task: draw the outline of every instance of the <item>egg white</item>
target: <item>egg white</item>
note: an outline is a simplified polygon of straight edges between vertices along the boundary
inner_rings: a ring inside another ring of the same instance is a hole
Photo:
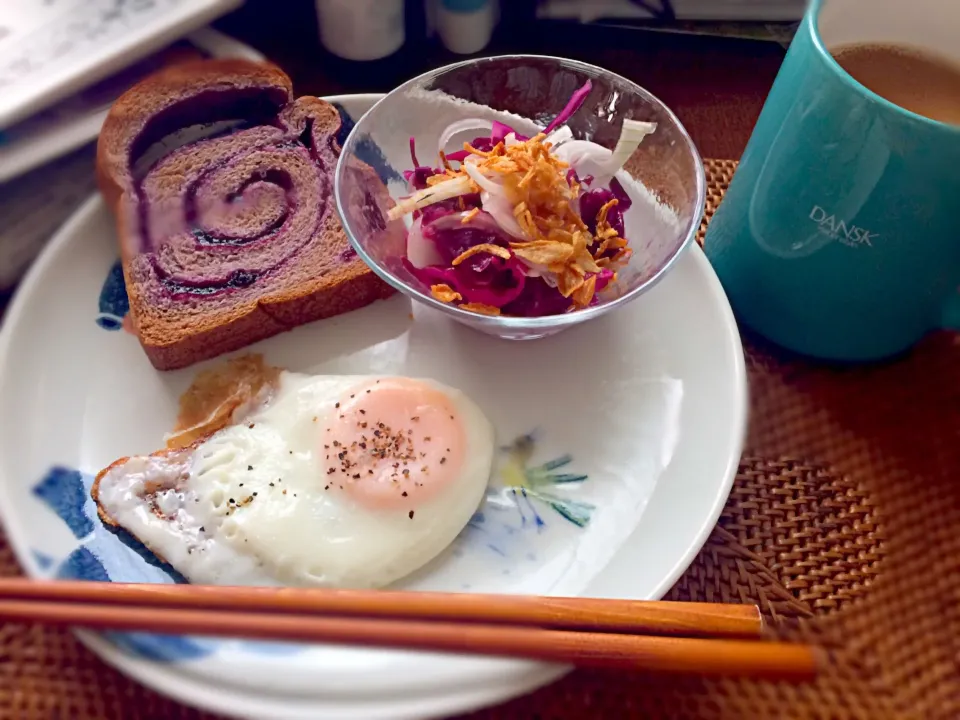
[[[493,461],[494,435],[492,426],[478,406],[459,391],[428,380],[421,381],[448,396],[466,436],[464,461],[455,479],[432,498],[399,505],[394,509],[366,509],[344,492],[325,492],[322,435],[335,401],[375,378],[365,376],[312,376],[283,372],[273,398],[238,424],[220,430],[192,450],[176,451],[165,456],[132,458],[106,472],[99,483],[98,500],[104,512],[192,582],[206,584],[255,585],[290,585],[363,588],[381,587],[415,571],[444,551],[469,521],[485,493]],[[238,503],[242,509],[229,512]]]

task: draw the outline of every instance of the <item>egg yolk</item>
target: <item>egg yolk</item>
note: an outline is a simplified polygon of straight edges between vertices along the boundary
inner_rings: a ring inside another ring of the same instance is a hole
[[[465,448],[465,432],[455,407],[446,394],[424,383],[404,378],[390,378],[376,381],[356,388],[336,402],[322,438],[325,475],[321,479],[327,490],[343,490],[361,505],[374,509],[410,508],[412,502],[428,500],[456,481],[463,463]]]

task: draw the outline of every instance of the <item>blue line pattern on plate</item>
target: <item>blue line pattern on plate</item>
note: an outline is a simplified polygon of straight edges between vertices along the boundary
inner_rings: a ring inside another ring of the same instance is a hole
[[[404,182],[402,174],[392,167],[379,146],[369,137],[362,137],[356,145],[356,154],[359,159],[374,169],[385,184],[395,181]],[[342,147],[356,123],[343,107],[337,103],[333,103],[341,117],[341,129],[337,136],[337,142]]]
[[[122,328],[124,319],[129,311],[129,301],[125,285],[121,262],[117,260],[111,268],[102,286],[98,303],[99,312],[95,320],[98,326],[109,331],[117,331]]]
[[[34,495],[63,520],[80,542],[65,558],[58,562],[45,553],[34,552],[42,569],[52,571],[52,575],[59,579],[145,583],[183,583],[183,578],[171,567],[161,561],[126,531],[105,527],[100,519],[90,493],[94,477],[70,468],[54,466],[34,489]],[[214,652],[228,642],[234,647],[260,654],[287,654],[301,651],[298,644],[246,641],[225,641],[135,632],[123,633],[103,633],[113,644],[134,656],[154,661],[177,662],[202,658]]]
[[[82,539],[93,532],[94,524],[84,512],[84,507],[89,494],[84,488],[82,475],[78,471],[62,467],[53,467],[40,483],[33,488],[33,493],[53,510],[67,525],[77,539]]]
[[[42,571],[47,571],[55,564],[55,559],[45,553],[33,549],[32,553],[35,561]]]

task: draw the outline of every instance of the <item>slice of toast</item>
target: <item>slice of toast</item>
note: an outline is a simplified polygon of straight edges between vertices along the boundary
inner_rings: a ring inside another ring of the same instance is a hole
[[[273,65],[234,59],[189,62],[168,68],[136,85],[116,101],[106,118],[97,147],[97,178],[104,198],[115,215],[133,326],[151,363],[160,370],[180,368],[250,344],[299,325],[359,308],[393,293],[353,252],[338,219],[333,194],[333,175],[340,149],[336,141],[341,119],[335,107],[315,97],[294,98],[290,79]],[[380,194],[374,200],[379,209],[390,205],[389,194],[372,169],[364,187]],[[207,137],[191,141],[201,131]]]

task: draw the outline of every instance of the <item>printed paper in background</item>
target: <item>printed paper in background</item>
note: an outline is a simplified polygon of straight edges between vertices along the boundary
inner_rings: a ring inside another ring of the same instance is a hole
[[[0,130],[132,63],[207,23],[238,5],[241,0],[1,0],[0,5]]]

